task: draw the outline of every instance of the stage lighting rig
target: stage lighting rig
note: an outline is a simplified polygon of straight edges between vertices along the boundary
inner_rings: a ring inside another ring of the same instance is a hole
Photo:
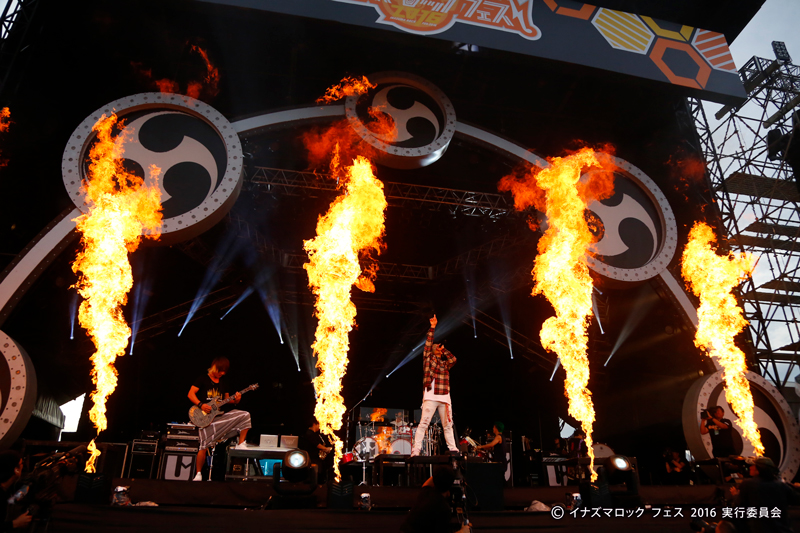
[[[634,460],[622,455],[611,455],[597,468],[598,476],[596,483],[582,483],[580,487],[580,496],[584,505],[588,507],[632,507],[641,504],[639,493],[639,479]]]
[[[273,471],[273,488],[279,495],[286,496],[306,496],[311,494],[317,489],[317,466],[312,464],[307,452],[303,450],[295,449],[286,453],[281,464],[275,464]]]
[[[788,63],[791,63],[792,60],[784,41],[772,41],[772,45],[773,51],[777,60]]]

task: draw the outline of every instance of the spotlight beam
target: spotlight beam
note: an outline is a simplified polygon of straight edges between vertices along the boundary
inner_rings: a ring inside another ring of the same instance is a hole
[[[129,355],[132,355],[134,347],[139,330],[146,305],[150,294],[150,290],[152,283],[151,279],[147,277],[143,277],[134,287],[132,320],[131,327],[131,335],[129,343]]]
[[[557,360],[550,378],[551,383],[552,382],[556,372],[560,365],[560,356]]]
[[[597,320],[598,325],[602,334],[604,334],[604,332],[600,318],[600,317],[597,306],[596,298],[593,292],[592,294],[592,307],[594,315]]]
[[[228,308],[228,309],[220,318],[220,320],[224,319],[229,313],[241,303],[251,294],[255,291],[254,287],[249,286],[237,299],[232,306]]]
[[[74,332],[77,313],[79,302],[79,295],[76,290],[70,303],[70,340],[74,340]]]
[[[540,345],[539,343],[520,333],[509,327],[509,332],[514,334],[511,338],[512,343],[516,344],[525,351],[535,354],[537,356],[548,365],[553,363],[552,358],[532,348],[532,346]],[[476,321],[502,337],[506,338],[506,333],[497,328],[502,324],[505,331],[505,325],[490,315],[482,311],[478,310],[486,319],[482,320],[476,317]],[[489,319],[498,325],[496,326],[489,324]],[[529,357],[530,360],[540,364],[542,363]]]
[[[633,312],[629,313],[616,341],[607,360],[604,365],[605,367],[613,356],[630,336],[648,313],[654,306],[659,298],[641,298],[644,293],[644,289],[640,289],[635,300],[639,303]]]
[[[207,268],[189,312],[178,334],[180,336],[198,309],[200,309],[207,297],[220,280],[234,259],[238,256],[246,241],[237,236],[238,228],[229,226],[225,235],[217,248],[216,253],[212,261]]]

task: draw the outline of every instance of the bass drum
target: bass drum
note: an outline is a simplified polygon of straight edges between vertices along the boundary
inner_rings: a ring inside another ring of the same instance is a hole
[[[608,446],[608,445],[600,443],[594,443],[592,447],[594,453],[595,459],[607,458],[611,456],[615,455],[615,451]]]
[[[412,443],[410,439],[401,438],[395,440],[391,443],[390,450],[390,454],[410,455],[412,451]]]
[[[378,453],[378,448],[376,440],[371,437],[365,437],[356,442],[353,452],[359,461],[371,461]]]

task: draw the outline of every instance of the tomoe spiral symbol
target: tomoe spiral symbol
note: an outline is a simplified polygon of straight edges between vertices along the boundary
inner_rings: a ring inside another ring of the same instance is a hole
[[[70,197],[77,207],[83,210],[88,208],[81,185],[87,177],[89,152],[96,139],[91,128],[102,118],[116,112],[128,134],[119,136],[117,141],[124,149],[123,164],[127,170],[147,180],[150,166],[155,164],[160,170],[156,184],[161,191],[163,222],[161,231],[162,241],[169,243],[196,236],[221,219],[237,198],[242,182],[242,154],[239,138],[226,118],[208,105],[188,97],[174,94],[142,93],[113,102],[97,111],[81,123],[70,138],[62,160],[63,179]]]
[[[442,91],[425,79],[407,73],[387,72],[368,75],[369,80],[377,85],[364,95],[348,97],[345,103],[346,117],[357,134],[379,151],[378,162],[396,168],[416,168],[428,165],[439,159],[447,148],[455,132],[456,120],[452,104]],[[375,113],[383,113],[391,118],[396,128],[396,135],[390,136],[374,132],[368,127]]]

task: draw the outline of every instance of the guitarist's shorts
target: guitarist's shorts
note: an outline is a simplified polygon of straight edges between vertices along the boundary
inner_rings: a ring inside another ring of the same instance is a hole
[[[236,432],[241,433],[241,431],[252,427],[250,413],[240,410],[233,410],[220,416],[216,417],[212,423],[208,426],[199,430],[200,440],[200,448],[205,449],[217,444],[220,439],[222,439],[232,432]]]

